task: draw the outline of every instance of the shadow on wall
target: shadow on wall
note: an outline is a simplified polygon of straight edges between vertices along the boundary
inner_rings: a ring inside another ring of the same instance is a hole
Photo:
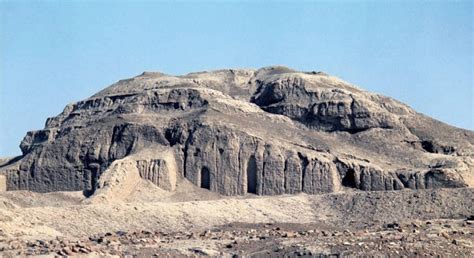
[[[257,194],[257,164],[256,160],[254,156],[251,156],[247,164],[247,193]],[[210,172],[208,168],[204,166],[201,170],[200,177],[200,186],[201,188],[211,190],[211,176]]]
[[[347,187],[356,188],[357,188],[356,181],[355,172],[353,169],[349,169],[346,173],[342,180],[342,185]]]
[[[210,190],[210,173],[208,168],[207,167],[203,167],[201,171],[201,180],[200,187],[203,188]]]
[[[257,165],[256,160],[254,156],[251,156],[247,164],[247,192],[250,193],[257,194]]]

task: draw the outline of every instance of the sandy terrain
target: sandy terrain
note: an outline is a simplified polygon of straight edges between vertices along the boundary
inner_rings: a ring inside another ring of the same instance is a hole
[[[265,197],[250,195],[242,197],[224,197],[196,187],[184,180],[173,193],[164,191],[143,179],[123,202],[103,203],[91,203],[78,192],[61,192],[42,194],[25,191],[4,192],[0,194],[0,249],[3,255],[30,254],[60,254],[64,255],[85,254],[195,255],[250,255],[259,256],[339,254],[405,254],[473,256],[474,229],[472,224],[474,205],[472,188],[407,191],[369,192],[356,191],[321,195],[285,195],[274,197]]]

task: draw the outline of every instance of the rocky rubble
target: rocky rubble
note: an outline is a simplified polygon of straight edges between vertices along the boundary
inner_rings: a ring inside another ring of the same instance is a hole
[[[92,256],[130,255],[145,256],[228,256],[279,257],[335,255],[344,256],[412,256],[416,253],[421,256],[464,257],[473,255],[474,245],[473,188],[385,191],[351,191],[319,195],[295,194],[283,196],[266,196],[248,195],[242,198],[233,196],[218,196],[189,182],[185,190],[181,184],[177,189],[174,197],[169,196],[170,192],[161,189],[149,181],[142,179],[146,184],[138,185],[140,192],[132,194],[136,199],[123,199],[100,202],[93,201],[100,196],[111,197],[107,194],[86,198],[80,192],[38,193],[23,191],[12,191],[0,193],[0,255],[8,257],[29,255]],[[154,197],[163,193],[162,199],[138,199],[151,192]]]
[[[279,223],[251,224],[231,224],[203,231],[172,232],[152,231],[145,230],[130,232],[120,231],[94,235],[86,239],[66,239],[61,237],[51,240],[41,240],[29,241],[13,240],[0,246],[1,253],[8,255],[42,255],[55,254],[63,256],[82,255],[107,255],[171,256],[175,255],[184,256],[198,256],[205,255],[259,257],[303,256],[314,257],[322,255],[343,256],[360,255],[409,256],[414,255],[441,256],[469,256],[474,255],[474,222],[471,217],[463,220],[451,220],[447,219],[423,221],[417,220],[383,224],[376,222],[366,225],[362,225],[355,223],[347,229],[342,229],[335,226],[312,224],[283,224]]]

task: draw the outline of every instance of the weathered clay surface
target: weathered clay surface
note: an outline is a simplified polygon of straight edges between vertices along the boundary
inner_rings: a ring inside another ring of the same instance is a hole
[[[172,76],[159,73],[145,73],[134,78],[120,81],[89,98],[69,105],[58,116],[48,119],[43,130],[28,132],[20,145],[23,155],[0,166],[0,172],[6,176],[8,190],[26,189],[41,192],[82,190],[88,196],[107,185],[103,176],[106,171],[119,171],[149,180],[165,190],[173,191],[177,181],[186,179],[198,186],[226,195],[242,195],[248,193],[264,195],[335,192],[350,188],[365,190],[392,190],[474,186],[474,132],[452,127],[418,113],[409,107],[390,98],[367,92],[332,76],[317,72],[298,72],[282,67],[270,67],[257,70],[223,70],[188,74],[183,76]]]

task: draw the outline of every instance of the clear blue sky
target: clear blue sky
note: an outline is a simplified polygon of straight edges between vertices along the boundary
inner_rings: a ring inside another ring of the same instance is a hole
[[[120,79],[134,76],[146,70],[177,74],[210,69],[247,67],[252,68],[279,64],[302,70],[321,70],[373,91],[399,99],[421,112],[453,125],[473,130],[473,1],[457,2],[383,2],[311,2],[289,3],[262,2],[200,3],[135,2],[45,1],[25,2],[0,0],[0,157],[20,154],[19,143],[27,131],[44,128],[45,118],[59,114],[66,104],[83,99]]]

